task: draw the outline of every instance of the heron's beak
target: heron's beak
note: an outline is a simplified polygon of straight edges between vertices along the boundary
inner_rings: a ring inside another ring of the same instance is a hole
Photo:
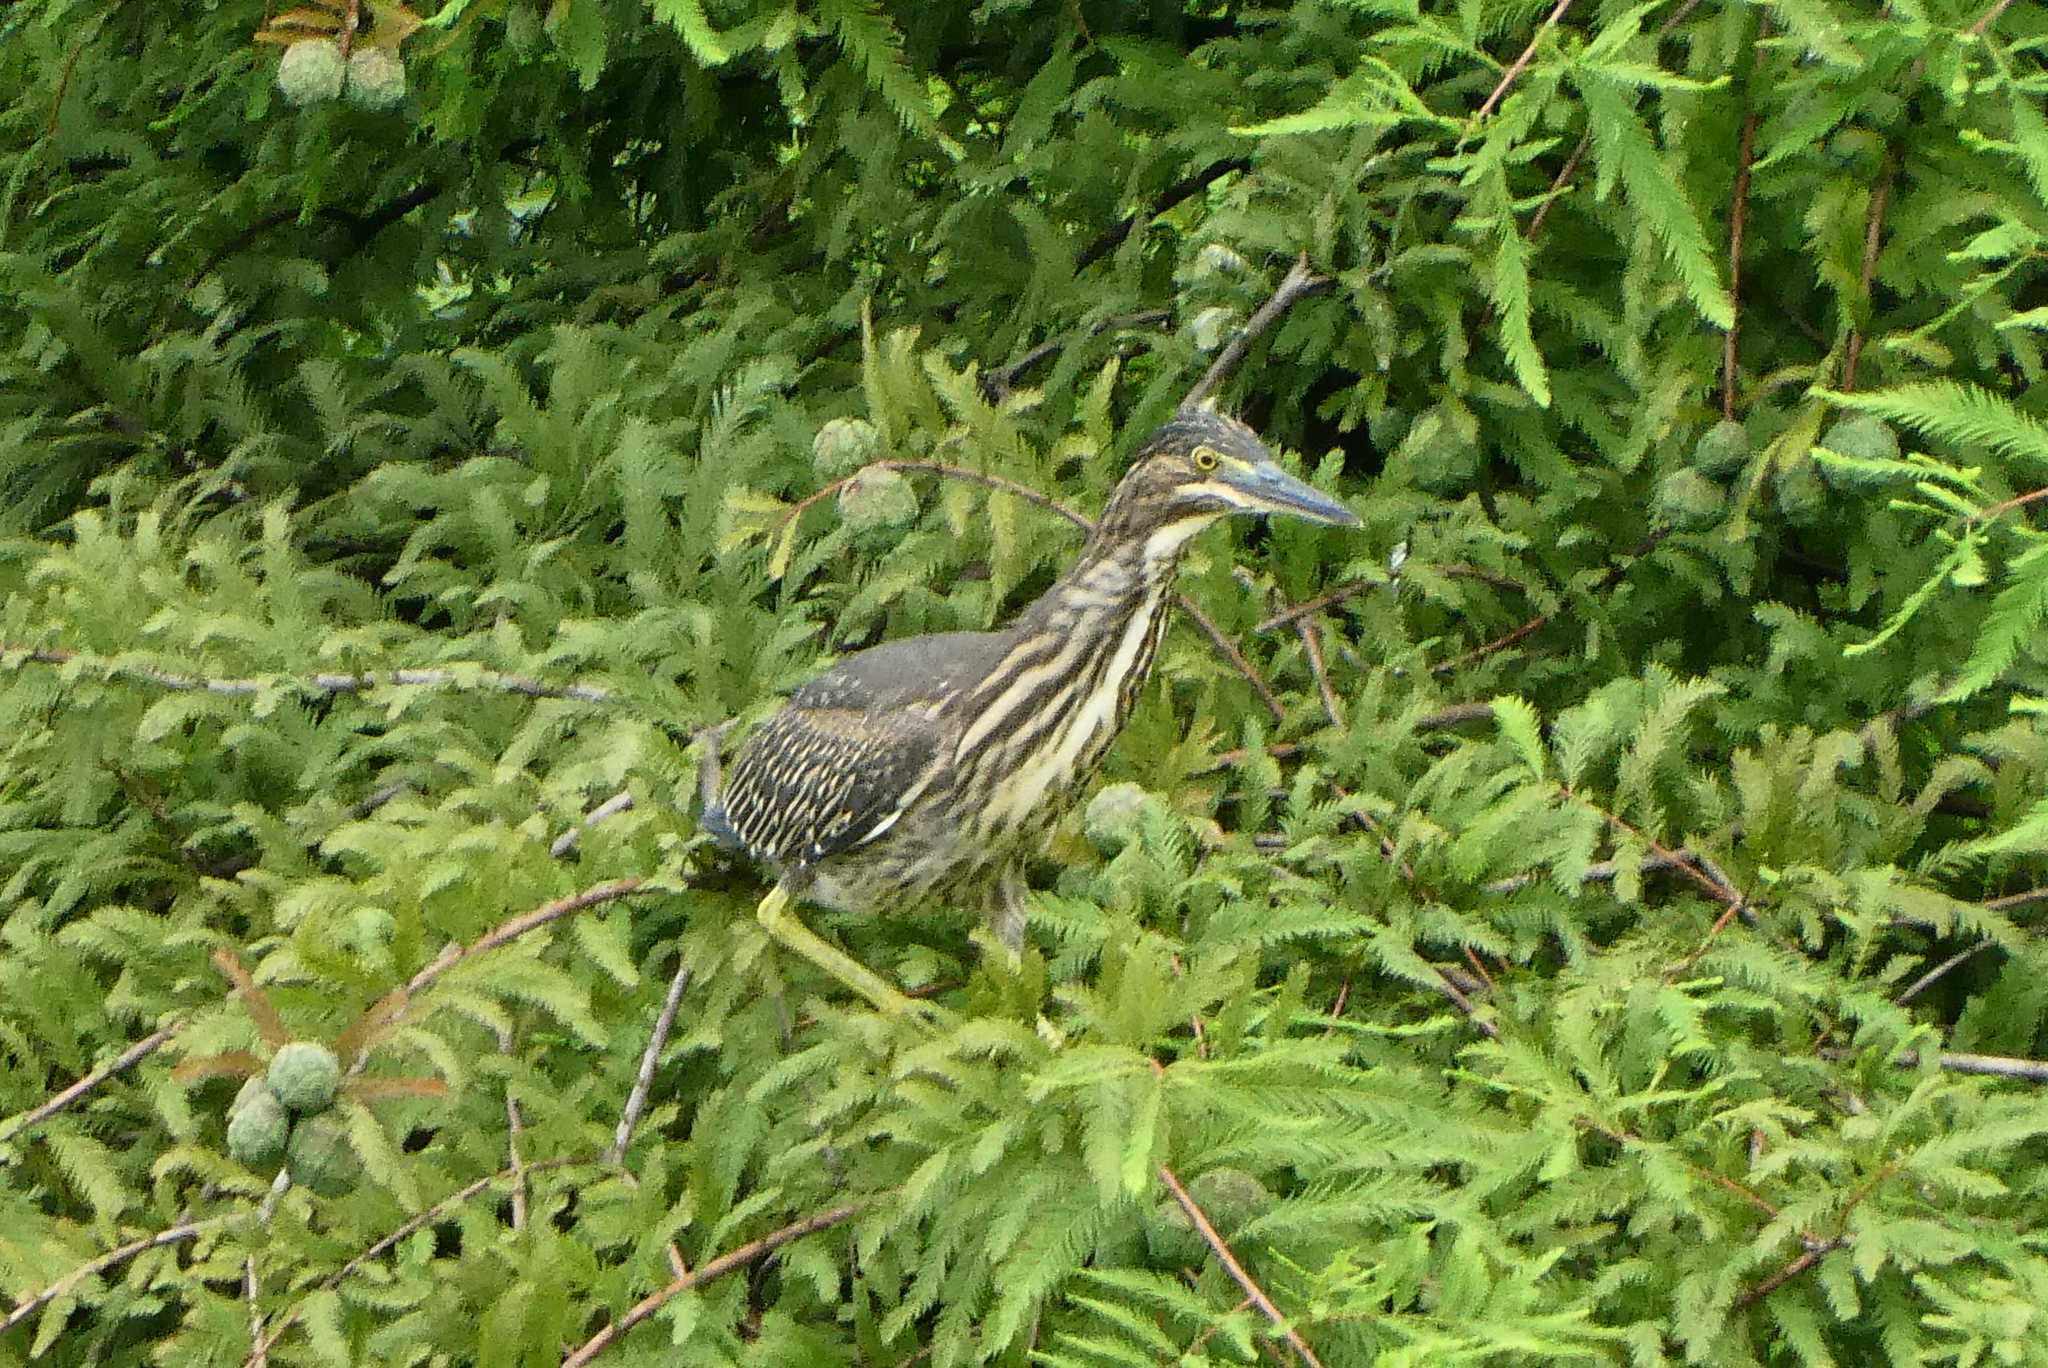
[[[1244,512],[1288,515],[1314,522],[1340,526],[1360,526],[1362,520],[1344,505],[1268,460],[1260,460],[1244,469],[1232,472],[1231,485],[1247,499]]]

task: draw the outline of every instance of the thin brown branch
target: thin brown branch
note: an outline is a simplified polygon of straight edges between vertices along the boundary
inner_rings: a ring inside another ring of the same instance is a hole
[[[1532,617],[1510,631],[1465,654],[1432,667],[1432,674],[1447,674],[1511,646],[1547,625],[1555,617],[1554,613],[1541,613]],[[1671,534],[1673,529],[1666,527],[1652,531],[1607,568],[1588,591],[1596,595],[1613,588],[1646,555]]]
[[[1755,142],[1760,116],[1752,111],[1744,120],[1738,146],[1738,166],[1731,197],[1729,248],[1729,289],[1732,318],[1724,340],[1722,375],[1722,409],[1724,420],[1735,419],[1738,375],[1738,354],[1741,323],[1741,259]]]
[[[1506,71],[1475,115],[1475,121],[1483,121],[1490,116],[1513,83],[1528,66],[1544,36],[1559,22],[1571,4],[1573,0],[1560,0],[1544,20],[1516,60]]]
[[[266,1368],[268,1359],[263,1330],[263,1317],[260,1305],[260,1287],[254,1255],[245,1256],[244,1271],[244,1294],[248,1307],[252,1350],[250,1361],[252,1368]]]
[[[1746,1309],[1807,1271],[1827,1254],[1846,1245],[1846,1237],[1837,1237],[1809,1248],[1778,1271],[1736,1299],[1734,1304],[1737,1309]]]
[[[978,484],[1014,495],[1062,517],[1085,532],[1093,531],[1093,521],[1037,490],[1016,481],[963,467],[936,462],[888,459],[871,463],[863,468],[925,473]],[[862,472],[857,472],[833,481],[791,506],[782,516],[774,535],[779,538],[793,521],[824,499],[835,495]]]
[[[1969,35],[1980,36],[2009,8],[2014,0],[1998,0],[1965,30]]]
[[[1285,709],[1271,687],[1241,651],[1187,595],[1179,594],[1176,600],[1179,607],[1208,638],[1217,650],[1257,693],[1274,721],[1284,719]]]
[[[231,950],[215,949],[212,958],[214,965],[241,998],[244,1006],[259,1034],[272,1049],[280,1048],[292,1038],[287,1028],[266,995]]]
[[[1897,167],[1889,161],[1873,192],[1868,210],[1860,278],[1859,297],[1866,310],[1870,307],[1873,284],[1881,247],[1884,218]],[[1841,389],[1846,393],[1854,390],[1857,370],[1864,342],[1864,332],[1860,327],[1852,330],[1846,346]]]
[[[449,1210],[474,1197],[500,1181],[522,1179],[523,1175],[588,1162],[562,1157],[533,1162],[516,1171],[509,1168],[484,1176],[412,1216],[322,1280],[319,1285],[323,1290],[337,1287],[358,1269],[382,1255],[414,1232],[438,1220]],[[255,1346],[247,1363],[251,1368],[274,1347],[282,1335],[297,1321],[303,1303],[293,1306],[272,1325],[264,1337]]]
[[[523,1231],[528,1223],[529,1187],[525,1165],[520,1147],[524,1132],[524,1117],[509,1075],[505,1087],[504,1105],[508,1128],[507,1143],[508,1162],[506,1170],[512,1174],[512,1186],[510,1194],[510,1219],[513,1232]],[[509,1058],[516,1054],[516,1038],[509,1026],[500,1026],[497,1035],[500,1054]]]
[[[1183,400],[1183,406],[1197,406],[1212,398],[1221,385],[1235,373],[1255,341],[1267,331],[1299,300],[1330,289],[1334,283],[1331,279],[1314,274],[1309,268],[1308,255],[1303,251],[1272,295],[1253,315],[1242,330],[1229,342]]]
[[[504,944],[544,925],[602,904],[647,892],[644,878],[629,877],[595,885],[581,892],[552,901],[530,911],[511,918],[466,947],[453,942],[434,961],[417,972],[405,986],[407,996],[414,995],[462,961]]]
[[[1698,1176],[1708,1180],[1751,1206],[1770,1219],[1778,1219],[1782,1214],[1780,1208],[1746,1185],[1693,1161],[1682,1154],[1672,1151],[1672,1156]],[[1577,1117],[1578,1124],[1596,1132],[1624,1148],[1649,1146],[1649,1142],[1630,1131],[1613,1129],[1588,1116]]]
[[[2048,1061],[1972,1053],[1943,1052],[1936,1058],[1938,1067],[1947,1071],[1973,1075],[2004,1077],[2034,1082],[2048,1082]],[[1917,1051],[1905,1051],[1896,1057],[1894,1063],[1903,1068],[1919,1067],[1920,1060]]]
[[[322,695],[359,694],[383,687],[416,686],[516,693],[522,696],[605,703],[612,697],[610,689],[588,684],[551,685],[543,681],[481,669],[402,669],[362,674],[329,672],[300,676],[213,678],[170,671],[152,666],[117,660],[106,660],[60,648],[36,648],[0,643],[0,665],[9,668],[25,663],[65,666],[77,663],[111,678],[127,678],[178,691],[202,691],[220,696],[248,698],[277,687],[291,687]]]
[[[1227,1272],[1251,1301],[1283,1336],[1306,1368],[1322,1368],[1320,1361],[1308,1345],[1237,1259],[1221,1236],[1169,1166],[1162,1164],[1157,1172],[1184,1213]]]
[[[629,791],[621,790],[590,811],[578,826],[570,828],[555,839],[550,846],[550,855],[555,858],[562,858],[576,848],[583,832],[614,816],[632,809],[635,801]]]
[[[1907,1005],[1946,975],[1969,961],[1981,952],[1994,946],[1996,942],[1987,938],[1951,956],[1918,978],[1895,998],[1895,1003],[1900,1006]]]
[[[1576,173],[1590,147],[1592,136],[1590,132],[1584,133],[1554,178],[1548,192],[1530,220],[1526,236],[1533,241],[1540,232],[1549,214]]]
[[[648,1044],[641,1058],[635,1080],[615,1131],[613,1142],[606,1155],[607,1162],[615,1165],[622,1163],[635,1129],[648,1101],[661,1053],[665,1047],[677,1015],[682,997],[691,979],[691,970],[687,962],[682,962],[672,978]]]
[[[1983,906],[1989,910],[2004,911],[2041,902],[2048,901],[2048,886],[2042,886],[1983,902]]]
[[[1341,731],[1346,725],[1334,690],[1332,686],[1317,630],[1316,624],[1307,620],[1297,620],[1295,626],[1301,640],[1327,717],[1331,725]]]
[[[31,1110],[9,1120],[0,1132],[0,1141],[12,1140],[34,1126],[66,1110],[105,1082],[151,1055],[175,1037],[187,1023],[178,1017],[128,1048],[113,1060],[81,1077]]]
[[[233,1220],[246,1219],[246,1214],[238,1212],[183,1224],[142,1237],[80,1265],[47,1287],[15,1305],[0,1321],[0,1334],[20,1324],[50,1303],[66,1295],[87,1278],[99,1275],[151,1250],[192,1240]]]
[[[986,373],[979,382],[982,394],[991,401],[999,400],[1010,392],[1022,375],[1064,349],[1080,333],[1069,333],[1040,342],[1013,361]],[[1165,309],[1152,309],[1114,316],[1098,321],[1086,329],[1086,336],[1093,337],[1109,331],[1127,328],[1155,327],[1172,321],[1172,311]]]
[[[789,1242],[843,1223],[861,1211],[862,1203],[848,1203],[801,1219],[700,1266],[637,1303],[618,1320],[604,1327],[562,1361],[562,1368],[579,1368],[597,1356],[634,1326],[648,1318],[674,1297],[765,1257]]]
[[[1153,204],[1141,213],[1130,214],[1098,235],[1076,257],[1074,270],[1077,274],[1121,246],[1134,230],[1141,218],[1149,222],[1203,191],[1222,176],[1249,169],[1249,158],[1231,158],[1221,160],[1170,185]]]
[[[1411,731],[1420,734],[1443,730],[1469,722],[1493,720],[1495,714],[1493,706],[1488,703],[1471,703],[1452,706],[1424,715],[1411,724]]]

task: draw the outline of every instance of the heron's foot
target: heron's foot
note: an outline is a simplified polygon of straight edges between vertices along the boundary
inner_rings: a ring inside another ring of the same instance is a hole
[[[937,1005],[908,997],[874,972],[812,932],[791,912],[789,892],[779,884],[764,897],[757,909],[757,919],[770,936],[784,946],[811,961],[818,968],[868,1000],[881,1013],[935,1022],[946,1015]]]

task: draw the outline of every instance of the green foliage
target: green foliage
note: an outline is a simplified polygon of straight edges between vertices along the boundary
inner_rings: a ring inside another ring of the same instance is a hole
[[[23,0],[0,11],[0,1304],[0,1364],[560,1362],[655,1292],[674,1291],[596,1356],[686,1364],[1253,1364],[1295,1352],[1172,1192],[1167,1173],[1324,1364],[2048,1363],[2048,1113],[2036,1060],[2048,1052],[2048,559],[2039,525],[2047,479],[2048,13],[1990,2],[1577,5],[1304,0],[1281,6],[710,0],[156,7]],[[1211,532],[1190,546],[1181,583],[1244,667],[1181,619],[1090,804],[1060,821],[1033,876],[1029,945],[1014,961],[957,916],[804,917],[877,971],[944,1004],[942,1028],[879,1019],[774,946],[751,915],[764,883],[695,828],[702,727],[755,720],[832,655],[886,638],[1001,623],[1069,561],[1138,435],[1163,420],[1302,255],[1324,283],[1258,336],[1218,396],[1366,524]],[[340,1099],[286,1128],[231,1088],[286,1039],[332,1041]],[[639,1062],[679,966],[687,977],[644,1093]],[[215,952],[251,966],[226,996]]]

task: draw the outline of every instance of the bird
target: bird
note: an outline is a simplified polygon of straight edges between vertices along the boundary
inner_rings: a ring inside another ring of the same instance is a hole
[[[715,744],[699,826],[720,844],[775,872],[776,882],[757,907],[757,918],[773,938],[891,1015],[914,1009],[911,1001],[872,970],[808,930],[790,909],[799,899],[848,914],[883,915],[916,907],[980,903],[1002,947],[1020,950],[1025,920],[1024,864],[1110,748],[1148,677],[1169,617],[1178,567],[1190,539],[1226,516],[1272,514],[1355,528],[1361,520],[1339,501],[1284,470],[1252,428],[1205,404],[1182,408],[1141,443],[1072,567],[1001,630],[941,632],[888,641],[849,655],[804,685],[744,741],[719,792]]]

